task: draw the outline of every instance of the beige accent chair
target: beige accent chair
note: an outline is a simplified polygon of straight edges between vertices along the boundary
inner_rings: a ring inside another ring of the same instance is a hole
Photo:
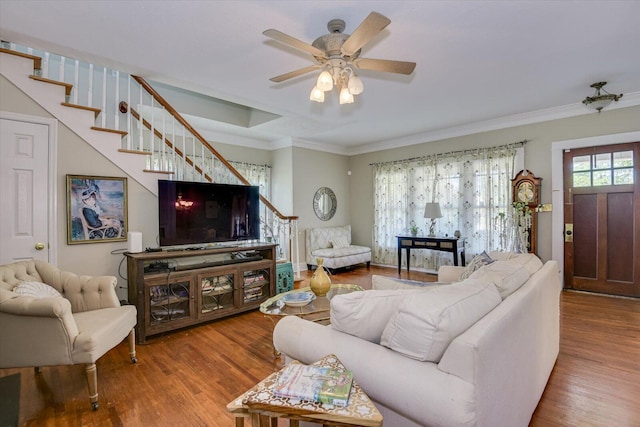
[[[0,368],[34,367],[37,373],[45,366],[85,364],[90,400],[94,411],[98,408],[97,376],[96,361],[128,336],[131,361],[136,364],[135,341],[136,308],[132,305],[121,306],[115,291],[117,280],[112,276],[82,276],[63,271],[45,261],[29,260],[0,266]],[[44,283],[56,289],[63,297],[45,297],[41,298],[19,294],[12,291],[19,283],[28,281]]]

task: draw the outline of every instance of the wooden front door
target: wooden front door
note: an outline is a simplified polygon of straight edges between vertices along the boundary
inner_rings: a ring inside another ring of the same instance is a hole
[[[640,296],[640,142],[566,150],[563,159],[564,170],[565,236],[565,287],[574,289],[618,295]]]

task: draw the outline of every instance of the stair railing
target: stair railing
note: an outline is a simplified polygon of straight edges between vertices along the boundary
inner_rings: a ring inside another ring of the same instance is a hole
[[[2,41],[2,47],[42,58],[40,71],[36,73],[39,77],[72,84],[73,87],[65,102],[101,110],[96,116],[95,127],[126,132],[119,151],[147,157],[145,172],[166,174],[168,179],[177,180],[219,182],[222,176],[232,175],[237,182],[246,185],[251,184],[178,112],[144,79],[121,71],[52,53]],[[279,256],[298,264],[298,247],[297,216],[284,216],[264,195],[260,193],[260,199],[264,207],[261,211],[262,233],[265,239],[269,237],[279,244]]]

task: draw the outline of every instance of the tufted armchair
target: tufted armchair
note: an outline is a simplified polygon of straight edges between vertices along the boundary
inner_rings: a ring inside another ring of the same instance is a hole
[[[52,265],[42,261],[30,260],[0,266],[0,368],[34,367],[37,373],[45,366],[85,364],[90,400],[94,410],[98,408],[97,376],[96,361],[128,336],[131,361],[135,363],[135,341],[136,307],[131,305],[121,306],[115,291],[116,278],[112,276],[82,276],[63,271]],[[62,296],[25,295],[17,293],[25,282],[42,282],[34,284],[46,289],[45,284],[57,290]]]

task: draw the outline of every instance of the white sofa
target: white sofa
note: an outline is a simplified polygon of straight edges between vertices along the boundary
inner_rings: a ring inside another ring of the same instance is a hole
[[[364,263],[369,267],[371,259],[371,250],[369,247],[354,245],[351,244],[351,225],[344,226],[309,228],[306,232],[306,262],[309,270],[317,266],[317,258],[322,258],[324,267],[332,270]]]
[[[436,426],[448,427],[461,426],[512,427],[527,426],[543,392],[559,352],[559,298],[561,286],[557,262],[549,261],[543,265],[535,255],[520,255],[509,259],[507,254],[498,262],[480,268],[467,279],[457,283],[420,286],[403,281],[377,277],[372,278],[374,290],[333,297],[332,302],[332,325],[324,326],[292,316],[284,317],[274,329],[274,346],[288,358],[310,364],[328,354],[335,353],[347,368],[353,370],[355,378],[372,399],[383,414],[385,427]],[[431,355],[434,361],[422,361],[414,354],[407,355],[398,350],[390,330],[404,332],[407,347],[421,346],[431,333],[442,350]],[[426,312],[456,294],[465,293],[437,317],[431,317],[421,314],[423,322],[407,328],[417,317],[398,328],[398,316],[408,307]],[[478,295],[483,295],[480,304],[487,313],[475,313],[477,317],[466,330],[452,333],[449,343],[436,337],[469,321],[470,306],[465,304]],[[459,276],[464,267],[449,267],[440,271],[439,280],[444,282]],[[525,281],[518,288],[517,281]]]

